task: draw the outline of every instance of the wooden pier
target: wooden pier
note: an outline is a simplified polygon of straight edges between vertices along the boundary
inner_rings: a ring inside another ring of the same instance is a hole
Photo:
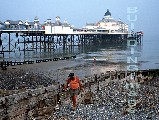
[[[79,31],[76,29],[73,30],[73,33],[66,34],[62,33],[50,34],[46,34],[44,29],[38,30],[34,29],[30,29],[20,30],[22,29],[16,30],[11,30],[7,29],[9,30],[0,30],[0,40],[2,44],[1,45],[0,54],[3,59],[4,62],[5,60],[5,54],[16,54],[16,52],[18,51],[20,53],[20,57],[24,58],[23,62],[27,61],[25,59],[27,52],[32,51],[41,53],[42,51],[50,53],[52,53],[60,46],[63,50],[64,51],[67,49],[69,49],[69,51],[73,51],[74,47],[75,46],[82,47],[86,46],[90,46],[93,44],[105,44],[110,43],[127,42],[128,39],[134,39],[141,43],[142,35],[143,34],[135,33],[126,33],[118,32],[114,33],[102,32],[80,31]],[[7,43],[4,47],[3,43],[2,34],[7,34]],[[11,38],[12,33],[13,35],[14,33],[18,40],[16,41]],[[23,47],[23,49],[21,49],[17,47],[18,45]],[[19,37],[20,35],[22,39],[17,38]],[[15,50],[15,49],[19,49],[16,51]],[[54,58],[49,57],[52,59]]]

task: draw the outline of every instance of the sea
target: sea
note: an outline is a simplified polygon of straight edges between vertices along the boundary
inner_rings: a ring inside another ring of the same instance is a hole
[[[24,45],[17,42],[19,41],[23,41],[23,38],[19,36],[17,38],[14,33],[11,36],[11,50],[15,51],[11,53],[5,53],[4,57],[4,59],[2,54],[0,54],[0,61],[17,61],[32,60],[49,58],[60,57],[75,55],[77,60],[81,60],[91,62],[95,59],[99,62],[104,62],[108,63],[109,62],[117,64],[124,64],[127,69],[129,69],[128,65],[135,68],[131,68],[135,70],[140,69],[140,70],[151,69],[159,69],[159,48],[158,46],[159,42],[159,38],[158,36],[150,37],[149,35],[145,34],[144,34],[140,44],[137,44],[133,46],[128,45],[128,41],[127,43],[113,43],[97,44],[88,46],[78,47],[80,46],[75,46],[71,48],[67,46],[64,50],[63,47],[59,45],[54,46],[54,48],[52,52],[45,50],[47,51],[41,51],[31,50],[31,49],[24,53],[23,48],[24,50]],[[8,35],[6,34],[2,34],[1,38],[3,42],[2,41],[2,46],[0,46],[0,51],[1,51],[3,47],[3,50],[8,49]],[[31,48],[32,44],[27,43],[26,46],[28,49]]]

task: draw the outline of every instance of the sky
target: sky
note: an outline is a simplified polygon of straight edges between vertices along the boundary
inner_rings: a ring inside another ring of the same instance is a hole
[[[134,26],[134,30],[137,31],[143,30],[145,34],[146,33],[150,35],[158,35],[159,17],[158,10],[159,12],[159,0],[126,0],[1,0],[0,3],[0,21],[5,22],[3,21],[10,20],[21,20],[25,21],[26,19],[29,21],[33,21],[36,15],[39,18],[41,23],[44,23],[47,19],[51,19],[54,23],[56,15],[61,17],[61,21],[67,20],[70,24],[75,26],[76,27],[81,28],[87,24],[85,23],[95,23],[102,19],[108,8],[111,13],[113,18],[117,20],[120,18],[121,20],[122,21],[128,24],[130,29],[132,23]],[[128,13],[127,9],[131,7],[136,7],[138,12],[134,13]],[[133,22],[128,20],[128,18],[129,14],[131,18],[135,18],[135,16],[137,16],[137,20]]]

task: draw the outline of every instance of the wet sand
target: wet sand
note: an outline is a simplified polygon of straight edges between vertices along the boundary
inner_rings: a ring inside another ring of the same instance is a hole
[[[19,65],[12,67],[9,68],[10,70],[14,68],[14,69],[25,70],[26,72],[28,71],[36,73],[39,73],[61,83],[65,82],[66,78],[67,80],[68,75],[70,72],[74,72],[75,74],[76,75],[80,77],[81,79],[87,76],[90,76],[96,74],[104,73],[107,71],[123,70],[125,69],[124,65],[121,65],[125,63],[117,63],[103,62],[98,62],[97,60],[95,64],[93,61],[85,61],[73,59],[69,60],[62,60],[56,61],[44,62],[31,64]]]

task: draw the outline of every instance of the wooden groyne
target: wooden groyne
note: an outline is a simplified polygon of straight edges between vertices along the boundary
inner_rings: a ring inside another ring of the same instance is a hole
[[[56,109],[56,105],[62,105],[65,100],[68,96],[69,92],[63,92],[62,89],[62,85],[59,84],[37,89],[29,90],[27,90],[23,92],[19,92],[18,94],[14,94],[7,96],[1,97],[0,100],[0,120],[19,120],[32,119],[40,116],[44,118],[48,118]],[[141,83],[145,82],[150,81],[159,77],[159,70],[157,69],[153,69],[151,70],[131,71],[109,71],[105,73],[101,73],[100,75],[96,75],[88,77],[86,77],[82,79],[82,83],[85,89],[85,94],[81,93],[80,93],[78,98],[80,103],[79,104],[85,103],[83,104],[92,103],[93,103],[93,101],[86,93],[91,92],[95,94],[99,91],[100,91],[103,86],[107,86],[109,82],[114,81],[114,82],[119,81],[130,81],[131,73],[135,74],[134,79],[134,81],[140,84]]]
[[[7,70],[7,67],[12,66],[12,67],[16,65],[32,64],[36,63],[47,62],[53,61],[66,60],[77,58],[76,57],[76,55],[72,55],[70,56],[59,57],[49,58],[40,59],[32,60],[25,60],[21,62],[22,61],[0,61],[0,68],[3,70]]]

